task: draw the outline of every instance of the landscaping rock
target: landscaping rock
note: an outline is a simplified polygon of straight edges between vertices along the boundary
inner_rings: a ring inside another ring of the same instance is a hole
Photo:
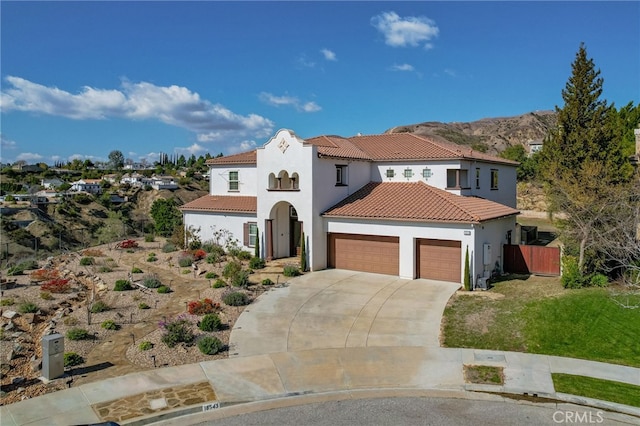
[[[2,312],[2,316],[5,318],[12,319],[17,316],[19,316],[19,313],[15,311],[9,310]]]

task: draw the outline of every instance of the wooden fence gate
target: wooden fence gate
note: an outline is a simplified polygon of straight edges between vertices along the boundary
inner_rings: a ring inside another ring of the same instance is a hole
[[[532,274],[560,276],[560,247],[551,247],[528,245],[504,245],[504,272],[526,274]]]

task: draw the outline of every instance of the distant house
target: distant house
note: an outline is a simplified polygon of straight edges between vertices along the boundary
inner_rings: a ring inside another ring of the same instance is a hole
[[[58,198],[60,198],[60,193],[52,189],[44,189],[34,194],[35,195],[40,199],[45,199],[49,201],[49,202],[54,201]]]
[[[527,142],[528,154],[530,156],[537,152],[541,151],[543,147],[543,141],[541,140],[531,140]]]
[[[64,183],[66,183],[62,180],[57,178],[52,178],[54,179],[42,179],[41,182],[41,186],[45,189],[52,189],[58,187]]]
[[[158,190],[162,189],[173,190],[179,188],[175,181],[173,176],[155,176],[155,175],[151,177],[152,183],[150,184],[152,188]]]
[[[82,179],[71,183],[71,191],[85,192],[93,194],[99,194],[102,192],[101,183],[101,179]]]
[[[25,172],[33,172],[38,173],[43,171],[43,170],[40,166],[36,165],[16,164],[12,166],[12,169],[15,170]]]
[[[117,184],[118,182],[118,178],[117,180],[118,175],[116,174],[106,174],[102,176],[102,180],[103,180],[112,184]]]
[[[142,175],[136,172],[132,172],[134,173],[128,173],[124,174],[120,180],[121,185],[122,184],[128,184],[132,186],[140,187],[144,185],[145,176]]]

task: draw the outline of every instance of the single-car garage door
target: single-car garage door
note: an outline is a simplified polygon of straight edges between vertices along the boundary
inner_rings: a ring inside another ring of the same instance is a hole
[[[399,237],[347,234],[337,234],[333,233],[328,235],[328,261],[329,267],[375,273],[394,275],[399,275]]]
[[[418,239],[416,243],[417,245],[417,274],[418,278],[422,278],[460,283],[461,277],[461,241],[426,239]]]

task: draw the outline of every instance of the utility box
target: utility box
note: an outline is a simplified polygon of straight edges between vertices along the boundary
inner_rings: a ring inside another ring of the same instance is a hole
[[[490,265],[492,262],[492,248],[491,244],[487,243],[486,242],[483,246],[483,263],[486,267],[486,265]]]
[[[60,334],[56,333],[42,337],[42,354],[43,358],[42,365],[42,375],[45,379],[50,380],[60,377],[64,375],[64,337]]]

